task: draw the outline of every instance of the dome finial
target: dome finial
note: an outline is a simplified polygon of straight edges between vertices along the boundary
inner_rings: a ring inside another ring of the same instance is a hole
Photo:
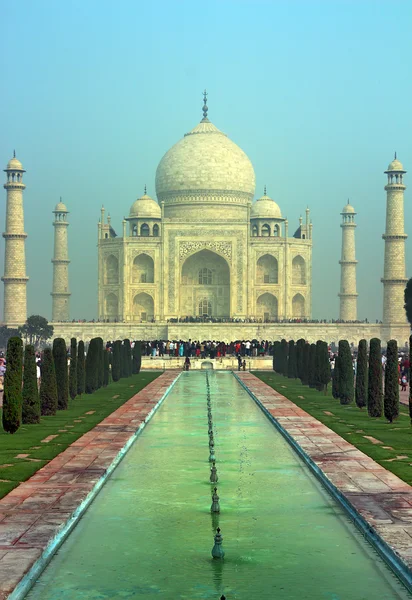
[[[397,160],[397,153],[395,150],[394,156],[394,160]]]
[[[13,158],[16,158],[16,153],[14,149],[13,152]]]
[[[203,120],[207,120],[208,107],[207,104],[207,94],[206,88],[203,93],[203,102],[204,100],[203,109]]]
[[[349,204],[349,199],[348,197],[347,204],[348,206]]]
[[[144,195],[147,195],[147,187],[145,183],[144,190]]]
[[[264,186],[264,196],[268,195],[267,194],[266,183]]]

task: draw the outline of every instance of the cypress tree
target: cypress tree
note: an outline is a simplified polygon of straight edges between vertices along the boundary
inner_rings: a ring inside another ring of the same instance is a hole
[[[359,340],[358,349],[356,376],[355,393],[355,401],[357,406],[361,409],[366,406],[368,385],[367,352],[367,343],[365,339]]]
[[[55,368],[57,386],[58,396],[58,410],[66,410],[68,407],[68,376],[67,353],[66,344],[63,338],[55,338],[53,341],[53,356]]]
[[[382,367],[381,344],[380,340],[374,337],[370,342],[369,360],[368,379],[368,390],[367,407],[369,416],[374,417],[381,417],[383,412],[383,401],[382,378]]]
[[[286,340],[282,338],[280,346],[280,372],[283,376],[287,377],[288,363],[288,345]]]
[[[97,337],[96,342],[98,363],[97,370],[97,389],[99,389],[103,386],[104,382],[104,346],[102,337]]]
[[[297,341],[296,348],[296,355],[297,377],[301,379],[302,379],[303,363],[303,358],[305,343],[305,339],[301,338]]]
[[[103,386],[105,387],[109,384],[110,380],[110,368],[109,351],[106,349],[104,349],[103,352],[104,373],[103,382]]]
[[[296,352],[296,348],[294,340],[290,340],[289,342],[288,351],[288,370],[287,374],[288,378],[296,378],[297,376],[297,365]]]
[[[353,365],[350,347],[347,340],[341,340],[339,343],[339,391],[340,403],[343,405],[348,405],[354,400],[354,378]]]
[[[73,399],[77,396],[78,391],[77,380],[77,342],[76,338],[71,338],[70,353],[69,381],[69,390],[70,398]]]
[[[302,364],[301,381],[302,385],[308,385],[309,383],[309,373],[310,351],[310,344],[305,342],[305,345],[303,346],[302,353]]]
[[[333,398],[338,399],[340,398],[340,384],[339,363],[339,354],[338,354],[335,359],[334,372],[333,370],[332,381],[332,394]]]
[[[274,360],[274,368],[275,372],[280,373],[280,341],[275,341],[274,344],[273,354]]]
[[[22,424],[35,424],[40,422],[40,401],[37,380],[37,370],[34,346],[26,344],[24,354],[23,388],[22,393]]]
[[[316,376],[316,344],[310,344],[309,357],[308,378],[309,388],[316,388],[317,383]]]
[[[78,344],[77,363],[77,394],[82,395],[85,391],[85,352],[84,343],[81,339]]]
[[[133,353],[132,372],[133,374],[137,374],[140,372],[141,364],[141,341],[139,340],[140,341],[135,341],[133,349]]]
[[[8,340],[6,358],[6,371],[4,379],[3,404],[2,417],[4,431],[13,434],[19,429],[22,419],[22,381],[23,359],[23,349],[21,337],[13,337]]]
[[[112,378],[115,383],[120,379],[121,373],[120,374],[121,363],[121,359],[120,355],[121,351],[121,342],[116,340],[113,344],[112,367]]]
[[[90,341],[87,353],[85,364],[85,390],[86,394],[92,394],[98,387],[99,354],[97,338],[92,338]]]
[[[412,334],[409,338],[409,391],[409,397],[408,395],[409,403],[409,413],[411,424],[412,426],[412,394],[411,390],[412,384],[412,362],[411,364],[412,358]]]
[[[323,341],[317,341],[316,348],[316,377],[317,389],[320,391],[324,391],[325,396],[327,392],[327,387],[330,381],[331,377],[331,372],[329,356],[328,347],[327,343]]]
[[[399,382],[398,359],[398,351],[397,342],[394,340],[390,340],[387,345],[387,359],[385,369],[384,407],[384,416],[391,424],[399,415]]]
[[[56,414],[58,403],[58,398],[56,378],[53,354],[51,348],[45,348],[43,354],[41,368],[40,402],[41,406],[41,415],[46,416]]]
[[[125,376],[129,378],[132,374],[132,351],[131,346],[130,339],[125,339],[124,342],[125,351],[124,349],[125,357]]]

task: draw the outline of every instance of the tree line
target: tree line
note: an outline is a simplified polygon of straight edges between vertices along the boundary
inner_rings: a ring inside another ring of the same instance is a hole
[[[35,424],[40,422],[41,416],[55,415],[58,410],[66,410],[69,405],[69,400],[85,394],[91,394],[110,383],[139,373],[141,366],[141,341],[136,341],[132,350],[130,339],[113,342],[112,353],[105,346],[101,337],[91,339],[86,356],[84,342],[72,338],[70,345],[70,365],[68,361],[68,353],[64,338],[55,338],[52,347],[45,348],[42,354],[40,388],[38,386],[35,348],[33,344],[27,344],[24,348],[21,337],[13,337],[8,340],[6,358],[6,371],[4,381],[2,420],[4,431],[14,434],[22,424]]]
[[[340,340],[332,376],[330,358],[327,343],[322,341],[310,344],[303,339],[288,341],[284,340],[274,342],[273,367],[274,371],[288,378],[300,379],[301,383],[322,392],[326,395],[329,383],[332,379],[332,396],[343,405],[348,405],[354,401],[360,409],[366,407],[370,417],[384,417],[391,423],[399,416],[399,389],[398,346],[395,340],[389,340],[386,350],[386,366],[383,374],[381,341],[376,338],[370,339],[369,352],[367,341],[363,339],[359,341],[356,363],[356,379],[354,374],[353,361],[350,346],[347,340]],[[412,397],[410,392],[410,414],[412,422]],[[412,335],[410,341],[410,360],[412,360]]]

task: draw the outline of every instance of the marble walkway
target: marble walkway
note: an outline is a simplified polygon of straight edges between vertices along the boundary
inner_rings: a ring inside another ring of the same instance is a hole
[[[21,484],[0,500],[0,600],[6,599],[23,577],[40,557],[50,543],[71,518],[74,512],[103,477],[120,452],[135,433],[178,375],[176,371],[166,371],[129,400],[94,428],[77,440],[25,482]]]
[[[337,490],[390,547],[410,571],[412,567],[412,487],[381,466],[330,429],[249,372],[239,372],[238,376],[247,387],[277,421],[321,470]]]

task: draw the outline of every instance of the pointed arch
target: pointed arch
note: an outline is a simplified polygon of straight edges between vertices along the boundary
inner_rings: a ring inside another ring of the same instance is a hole
[[[119,280],[119,263],[118,259],[115,255],[111,254],[105,259],[104,270],[104,280],[105,284],[118,284]]]
[[[270,293],[266,292],[258,297],[256,307],[257,311],[257,315],[263,319],[264,321],[273,320],[278,318],[278,302],[277,297]]]
[[[151,321],[154,317],[154,302],[153,297],[143,291],[134,297],[133,302],[133,313],[136,320],[144,322],[147,321]]]
[[[292,314],[293,318],[301,318],[305,317],[305,300],[303,296],[299,293],[293,297],[292,302]]]
[[[135,257],[133,262],[132,273],[132,279],[133,283],[154,283],[154,261],[148,254],[142,253]]]
[[[306,285],[306,265],[305,261],[302,256],[298,255],[293,258],[292,265],[292,284],[297,285]]]
[[[277,259],[273,256],[269,254],[265,254],[259,258],[257,262],[256,275],[256,282],[259,284],[278,284],[278,263]]]

